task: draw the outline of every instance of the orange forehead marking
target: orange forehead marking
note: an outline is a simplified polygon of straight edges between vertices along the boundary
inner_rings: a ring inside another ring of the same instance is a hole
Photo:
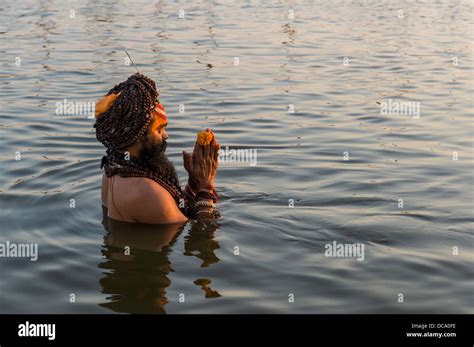
[[[162,104],[160,104],[153,110],[152,114],[154,117],[153,126],[152,124],[152,129],[155,130],[160,126],[168,124],[167,123],[167,119],[166,114],[163,107],[158,107]]]

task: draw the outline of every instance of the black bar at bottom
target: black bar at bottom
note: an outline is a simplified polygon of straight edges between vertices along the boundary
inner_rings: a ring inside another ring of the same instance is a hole
[[[247,344],[255,337],[262,337],[268,342],[286,343],[287,339],[305,341],[311,345],[327,345],[341,342],[352,343],[356,345],[375,342],[381,345],[410,345],[473,346],[473,322],[472,315],[162,315],[0,315],[0,347],[29,345],[56,346],[84,344],[93,345],[104,342],[108,345],[114,343],[123,344],[129,342],[132,346],[153,343],[158,344],[167,338],[181,345],[184,341],[199,344],[209,343],[222,345],[235,344]],[[300,344],[291,343],[296,346]]]

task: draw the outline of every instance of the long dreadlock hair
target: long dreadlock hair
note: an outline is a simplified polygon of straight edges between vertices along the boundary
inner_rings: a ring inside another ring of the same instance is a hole
[[[97,139],[108,148],[116,150],[122,150],[132,145],[141,139],[145,134],[152,119],[152,110],[157,106],[159,94],[154,81],[140,73],[136,73],[123,82],[113,87],[106,95],[121,93],[120,94],[109,109],[98,117],[94,126]]]

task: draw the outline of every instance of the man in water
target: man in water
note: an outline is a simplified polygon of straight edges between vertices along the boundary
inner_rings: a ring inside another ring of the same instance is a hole
[[[166,131],[167,121],[166,113],[158,98],[158,93],[154,81],[141,74],[136,73],[110,90],[96,105],[96,137],[106,148],[106,156],[103,157],[101,166],[104,170],[102,181],[102,204],[107,208],[109,217],[113,219],[128,222],[155,224],[182,223],[190,218],[201,219],[214,219],[219,217],[219,213],[215,205],[217,196],[214,186],[218,163],[219,146],[211,129],[206,129],[205,137],[211,139],[210,143],[196,142],[192,155],[183,151],[184,166],[189,175],[188,184],[181,190],[175,168],[165,154],[168,135]]]

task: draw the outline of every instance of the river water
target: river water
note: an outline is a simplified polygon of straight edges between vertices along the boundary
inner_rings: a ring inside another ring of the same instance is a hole
[[[0,257],[0,313],[110,313],[114,312],[183,313],[473,313],[473,163],[472,2],[466,1],[130,1],[4,1],[0,6],[0,242],[38,244],[38,259]],[[125,59],[125,47],[140,71],[156,81],[169,118],[167,151],[184,183],[186,179],[180,151],[192,149],[197,131],[212,127],[222,146],[257,153],[257,161],[221,162],[217,178],[222,218],[215,224],[189,223],[182,228],[122,224],[104,219],[100,201],[100,161],[105,149],[95,138],[92,119],[84,115],[56,115],[56,102],[95,102],[114,85],[135,72]],[[364,253],[330,257],[326,251],[334,245],[358,245]],[[412,105],[403,112],[394,105]]]

